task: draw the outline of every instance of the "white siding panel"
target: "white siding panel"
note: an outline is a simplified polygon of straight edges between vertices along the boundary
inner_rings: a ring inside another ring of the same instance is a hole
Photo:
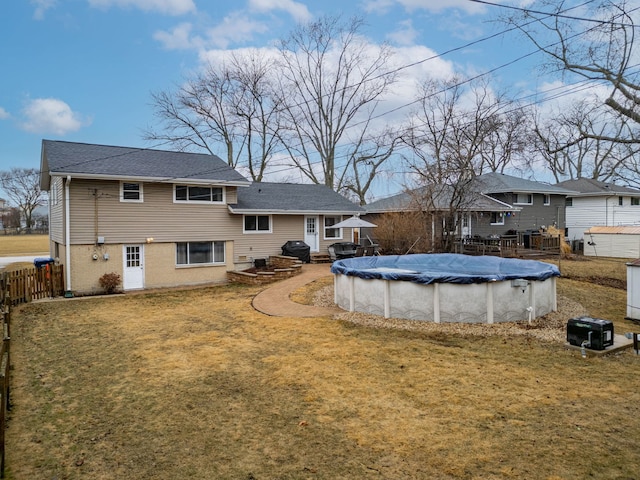
[[[621,207],[618,203],[618,196],[601,196],[597,197],[573,198],[573,206],[566,207],[568,234],[569,240],[579,239],[583,238],[583,232],[594,226],[605,226],[636,225],[640,225],[640,206],[632,206],[628,197],[624,197],[624,203]]]
[[[640,258],[640,235],[635,234],[631,235],[619,234],[585,234],[584,255],[587,256],[612,257],[617,258]]]
[[[583,232],[593,226],[602,226],[606,225],[606,211],[604,199],[600,197],[594,198],[574,198],[572,206],[566,207],[566,214],[569,240],[583,239]],[[588,247],[585,244],[585,249]]]

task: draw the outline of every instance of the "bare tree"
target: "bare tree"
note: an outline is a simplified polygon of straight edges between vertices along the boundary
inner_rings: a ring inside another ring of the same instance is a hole
[[[432,249],[450,251],[456,234],[474,199],[468,189],[475,176],[488,171],[501,171],[508,166],[513,166],[514,158],[523,152],[521,115],[508,112],[517,112],[503,96],[497,96],[490,90],[487,81],[465,86],[458,78],[443,82],[428,81],[423,85],[420,96],[420,106],[413,114],[411,127],[403,138],[411,153],[405,157],[408,167],[414,174],[418,188],[413,188],[414,203],[426,212],[432,212]]]
[[[280,81],[279,90],[285,128],[282,132],[283,143],[294,166],[313,182],[324,184],[338,191],[351,190],[362,201],[366,192],[365,184],[374,177],[380,164],[390,156],[389,148],[366,141],[364,133],[368,126],[371,140],[372,119],[379,101],[388,91],[396,76],[390,68],[391,49],[384,45],[375,49],[360,36],[362,21],[356,17],[345,23],[338,17],[326,17],[295,30],[281,45],[281,59],[278,71]],[[368,162],[379,165],[364,172],[360,167]],[[357,171],[358,185],[350,173]],[[349,137],[357,139],[354,143],[348,142]]]
[[[40,177],[38,169],[19,168],[15,167],[8,171],[4,171],[0,172],[0,185],[8,198],[20,211],[24,219],[26,228],[29,229],[33,226],[33,213],[36,208],[44,204],[44,195],[40,188]]]
[[[529,6],[520,15],[508,17],[504,20],[518,28],[542,51],[547,54],[553,69],[559,68],[566,73],[571,73],[583,78],[608,85],[610,89],[604,104],[622,118],[640,124],[640,81],[634,45],[636,27],[633,16],[637,14],[637,8],[631,8],[630,2],[623,0],[601,0],[594,2],[585,2],[575,7],[568,1],[541,0]],[[623,138],[599,136],[605,140],[636,143],[640,141],[636,136]]]
[[[387,126],[382,132],[371,133],[365,128],[359,131],[360,135],[351,145],[348,155],[347,167],[340,172],[337,182],[340,187],[340,193],[362,205],[367,203],[367,196],[380,170],[396,151],[401,141],[400,130]]]
[[[151,94],[156,116],[163,122],[163,128],[160,132],[150,131],[145,134],[146,139],[168,141],[181,150],[195,149],[214,154],[223,146],[223,153],[229,166],[246,168],[252,180],[261,181],[279,140],[278,131],[279,127],[278,112],[279,107],[272,92],[271,75],[274,66],[271,60],[254,52],[241,56],[237,55],[232,57],[229,64],[211,65],[202,73],[189,80],[174,92],[163,92]]]
[[[534,153],[543,159],[546,167],[553,175],[556,181],[579,178],[589,178],[605,181],[621,180],[625,183],[632,182],[634,178],[640,178],[634,166],[634,159],[640,148],[638,144],[619,142],[615,139],[629,138],[633,133],[628,121],[617,121],[612,117],[612,113],[587,100],[583,100],[549,114],[545,120],[538,118],[534,119]]]

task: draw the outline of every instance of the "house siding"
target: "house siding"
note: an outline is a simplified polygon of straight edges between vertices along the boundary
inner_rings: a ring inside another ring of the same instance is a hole
[[[640,206],[631,205],[630,197],[623,197],[623,205],[619,206],[618,202],[619,196],[598,196],[596,197],[573,197],[572,201],[574,205],[566,207],[568,235],[570,240],[579,240],[584,238],[584,232],[591,227],[598,226],[608,226],[631,225],[640,224]]]
[[[530,205],[515,204],[516,197],[515,193],[509,193],[507,194],[495,194],[490,196],[496,199],[511,205],[523,208],[520,212],[513,213],[511,217],[506,217],[504,226],[491,226],[496,234],[503,234],[508,230],[524,231],[529,230],[537,230],[544,227],[555,226],[560,229],[565,229],[565,204],[566,200],[564,195],[550,195],[550,205],[544,205],[544,194],[533,194],[533,203]]]
[[[585,235],[584,252],[584,256],[594,256],[633,259],[640,258],[640,235],[636,234],[617,234],[595,233]]]
[[[120,183],[115,181],[76,180],[71,183],[71,205],[70,214],[72,230],[70,244],[95,244],[97,236],[104,237],[106,244],[143,243],[150,237],[156,242],[201,241],[228,240],[237,235],[237,223],[229,221],[230,215],[226,204],[173,203],[173,185],[160,183],[143,183],[143,202],[119,202]],[[236,195],[235,188],[228,188],[232,196]]]
[[[176,243],[143,244],[144,288],[158,288],[179,285],[184,286],[226,282],[226,270],[232,269],[233,247],[233,242],[229,241],[226,245],[226,265],[205,265],[177,266],[175,262],[176,256]],[[105,273],[116,273],[123,278],[124,272],[124,261],[123,256],[124,244],[108,244],[103,245],[75,245],[71,247],[71,288],[76,295],[98,294],[104,292],[99,283],[99,278]]]
[[[50,240],[59,243],[64,243],[64,206],[66,200],[64,194],[64,180],[60,177],[56,177],[52,179],[52,188],[57,189],[57,198],[54,204],[52,203],[50,198],[49,215]]]
[[[294,240],[305,241],[305,215],[272,215],[272,233],[257,233],[241,234],[243,227],[243,215],[238,215],[228,221],[237,224],[237,230],[241,235],[235,242],[235,263],[250,263],[257,258],[266,258],[271,255],[278,255],[282,253],[282,247],[287,241]],[[327,239],[324,234],[324,215],[317,215],[319,219],[319,252],[327,252],[328,246],[336,242],[345,241],[350,241],[352,229],[343,228],[343,237],[338,239],[333,238]]]

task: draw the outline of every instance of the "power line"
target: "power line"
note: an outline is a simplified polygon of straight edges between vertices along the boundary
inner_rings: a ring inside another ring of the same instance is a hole
[[[579,21],[597,23],[601,25],[608,25],[638,28],[638,26],[632,23],[617,22],[610,20],[601,20],[590,18],[567,15],[563,14],[561,10],[557,12],[550,12],[542,11],[509,5],[500,4],[484,0],[466,0],[473,3],[483,4],[490,6],[519,11],[528,14],[545,15],[543,16],[561,18]],[[632,9],[629,14],[637,9]]]
[[[522,25],[518,27],[515,26],[492,35],[477,40],[458,47],[456,47],[439,54],[424,58],[415,62],[402,65],[393,70],[388,71],[370,79],[379,78],[383,75],[397,73],[401,71],[421,64],[434,59],[442,57],[446,55],[478,44],[485,41],[492,39],[521,27]],[[476,79],[494,72],[500,69],[516,63],[534,54],[539,53],[540,49],[521,56],[513,60],[474,77],[451,87],[451,89]],[[426,97],[422,98],[400,106],[380,114],[371,118],[367,121],[375,120],[409,107],[417,102],[423,101]],[[105,160],[112,157],[107,156],[102,158],[86,160],[69,166],[79,165],[85,163],[96,161]],[[172,142],[169,140],[157,144],[157,146],[164,145]],[[349,128],[353,128],[363,123],[350,125]],[[581,6],[591,3],[594,0],[591,0],[582,4]],[[278,173],[278,170],[268,172],[270,173]],[[436,93],[442,93],[446,91],[445,89]],[[564,10],[568,11],[579,6]],[[311,165],[321,162],[312,162]],[[546,12],[539,12],[542,14],[547,14]],[[309,100],[304,103],[307,103],[313,100]],[[502,5],[495,4],[497,7]],[[547,16],[553,16],[552,13]],[[281,153],[286,150],[280,150]],[[147,149],[156,147],[148,147]],[[483,3],[479,1],[477,3]],[[350,88],[348,86],[344,88]],[[294,146],[293,148],[299,148]],[[138,150],[144,150],[143,148]],[[279,171],[284,171],[284,169]]]

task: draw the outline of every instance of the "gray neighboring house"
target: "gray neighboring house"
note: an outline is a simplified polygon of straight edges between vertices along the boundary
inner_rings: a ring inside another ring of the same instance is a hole
[[[350,229],[332,229],[331,225],[349,216],[363,212],[361,208],[325,186],[265,183],[253,184],[216,156],[181,152],[42,140],[40,187],[49,194],[50,254],[65,266],[66,289],[79,294],[100,292],[99,279],[105,273],[119,273],[125,290],[209,283],[226,281],[226,272],[250,266],[255,259],[281,254],[281,246],[291,239],[308,241],[313,251],[326,251],[327,245],[351,235]]]
[[[585,231],[593,227],[607,227],[636,226],[640,225],[640,190],[586,178],[579,178],[558,183],[559,186],[572,190],[571,194],[567,195],[566,208],[566,235],[571,242],[583,241]]]
[[[494,199],[519,208],[517,213],[506,216],[501,223],[492,221],[488,222],[484,219],[478,222],[474,234],[484,235],[491,234],[503,234],[510,230],[521,231],[538,230],[552,226],[561,230],[565,228],[566,220],[565,211],[566,197],[572,193],[570,189],[555,185],[533,181],[499,173],[493,172],[476,177],[477,185],[474,189]]]
[[[538,230],[552,225],[562,230],[565,225],[565,197],[572,192],[566,188],[533,181],[499,173],[488,173],[475,178],[465,190],[465,199],[461,202],[464,206],[458,214],[456,236],[461,238],[498,236],[508,233]],[[417,189],[409,193],[405,192],[388,198],[382,199],[365,206],[367,213],[372,215],[371,219],[375,224],[375,216],[389,212],[423,209],[420,205],[421,190]],[[447,211],[451,202],[451,195],[446,193],[447,189],[443,188],[440,192],[445,192],[433,200],[434,210]],[[443,227],[439,225],[432,225],[432,231]],[[367,233],[375,235],[375,230]]]

